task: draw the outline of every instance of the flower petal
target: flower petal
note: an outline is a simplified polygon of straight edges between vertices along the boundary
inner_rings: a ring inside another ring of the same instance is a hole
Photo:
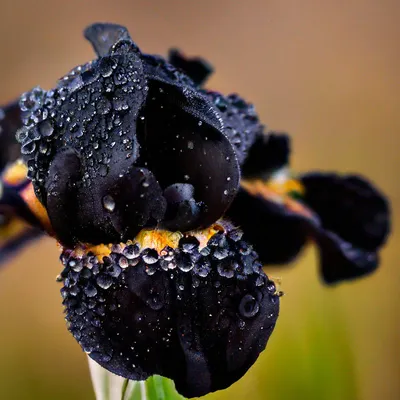
[[[382,193],[370,182],[363,177],[352,175],[341,176],[334,173],[310,173],[301,177],[301,181],[305,188],[304,197],[304,202],[317,213],[321,222],[321,228],[315,232],[315,238],[320,248],[321,256],[321,267],[324,280],[328,283],[333,283],[341,280],[356,278],[370,273],[377,268],[379,261],[377,251],[385,242],[390,231],[390,211],[388,202]]]
[[[272,174],[282,168],[284,168],[289,164],[290,150],[290,138],[286,133],[274,132],[269,132],[265,135],[259,135],[254,143],[251,147],[242,169],[242,175],[245,179],[260,178],[266,180],[270,178]]]
[[[331,173],[310,173],[301,177],[298,181],[303,190],[295,195],[302,197],[298,200],[291,197],[290,184],[275,185],[273,180],[261,184],[256,181],[242,181],[242,188],[227,213],[228,217],[244,231],[244,238],[253,244],[263,263],[268,264],[286,263],[292,260],[299,252],[308,239],[313,239],[319,248],[322,275],[325,282],[330,284],[343,280],[347,280],[367,275],[376,269],[379,263],[378,251],[385,241],[390,231],[390,212],[388,203],[383,194],[368,181],[358,176],[342,176]],[[288,192],[279,193],[279,188]]]
[[[18,102],[17,100],[0,108],[0,143],[1,141],[0,150],[0,172],[4,169],[7,164],[13,162],[20,157],[20,144],[16,140],[15,136],[18,129],[22,126],[21,113]]]
[[[203,248],[199,249],[199,242],[191,235],[182,238],[177,247],[166,249],[160,253],[153,249],[139,248],[136,244],[114,247],[109,256],[100,261],[94,256],[80,254],[65,250],[61,258],[66,268],[61,275],[64,280],[63,297],[70,331],[90,357],[112,372],[130,379],[141,380],[156,373],[174,379],[178,392],[187,397],[200,396],[229,386],[241,377],[255,361],[264,348],[273,329],[278,315],[279,301],[274,284],[264,275],[257,260],[257,256],[237,233],[228,234],[220,232],[211,237]]]
[[[90,41],[95,51],[100,58],[109,54],[110,54],[112,48],[118,41],[123,40],[130,40],[130,36],[128,30],[123,26],[115,24],[107,23],[96,23],[89,26],[85,29],[84,34],[85,38]]]
[[[193,80],[196,85],[202,86],[213,71],[213,67],[205,60],[199,57],[189,58],[185,57],[178,49],[170,49],[168,56],[168,62],[175,67],[181,70]]]
[[[307,241],[307,228],[308,222],[306,217],[295,210],[290,209],[286,204],[274,201],[273,198],[266,198],[261,193],[258,195],[251,194],[242,187],[234,200],[226,215],[230,219],[243,230],[245,240],[252,244],[259,255],[261,261],[265,264],[286,264],[293,260],[299,253]]]
[[[180,185],[189,184],[194,188],[193,197],[194,207],[198,210],[185,221],[174,218],[164,221],[164,226],[169,229],[183,231],[208,226],[220,218],[231,202],[237,192],[240,175],[239,167],[234,150],[228,138],[224,135],[218,119],[211,106],[206,99],[187,88],[150,78],[149,83],[149,91],[146,105],[142,111],[142,129],[138,139],[144,146],[143,153],[149,169],[153,172],[160,184],[164,189],[176,184]]]
[[[33,240],[40,238],[43,234],[41,223],[36,217],[23,197],[30,183],[26,176],[26,168],[17,162],[13,165],[11,165],[2,173],[0,181],[0,264],[4,263],[10,258],[15,255],[25,246]]]

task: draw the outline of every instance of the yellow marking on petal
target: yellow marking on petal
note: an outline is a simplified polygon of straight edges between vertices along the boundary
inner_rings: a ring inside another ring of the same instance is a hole
[[[32,183],[30,183],[21,191],[20,195],[30,210],[35,216],[42,226],[46,231],[49,235],[54,236],[54,232],[47,212],[45,208],[41,203],[36,196]]]
[[[295,192],[301,194],[299,195],[304,195],[305,193],[305,189],[301,182],[295,179],[288,179],[285,181],[277,180],[273,180],[265,182],[266,185],[272,190],[282,195],[286,195],[292,192]]]
[[[26,165],[24,164],[22,160],[18,160],[13,163],[8,166],[7,166],[2,175],[2,181],[7,184],[12,185],[17,185],[21,183],[25,180],[27,179],[27,174],[28,170]]]
[[[126,246],[136,243],[138,243],[141,249],[149,248],[154,249],[161,255],[163,249],[168,246],[174,249],[178,247],[180,238],[187,236],[193,236],[197,238],[200,244],[199,247],[200,249],[206,246],[210,238],[217,232],[224,231],[224,227],[217,223],[210,227],[202,230],[195,230],[184,233],[179,232],[175,232],[159,229],[145,229],[141,230],[134,240],[129,240],[125,243],[120,242],[116,244],[122,249]],[[86,243],[77,245],[74,249],[74,252],[77,257],[82,257],[90,252],[94,254],[100,262],[105,257],[111,255],[113,244],[102,244],[94,245]]]
[[[178,245],[179,241],[183,235],[179,232],[173,232],[165,230],[151,229],[142,229],[134,240],[139,244],[141,248],[149,248],[156,249],[158,253],[167,246],[175,249]]]
[[[278,197],[287,196],[291,193],[295,192],[301,195],[305,194],[305,189],[301,182],[295,179],[288,179],[286,180],[276,179],[266,181],[258,180],[243,180],[240,182],[242,187],[250,193],[254,195],[261,194],[265,193],[268,196]]]
[[[22,234],[30,229],[30,225],[21,219],[16,217],[12,217],[8,222],[0,227],[0,246],[2,248],[3,242],[7,242],[12,240],[18,237]]]
[[[98,245],[89,245],[84,247],[84,249],[80,249],[85,253],[87,253],[91,252],[97,257],[99,261],[103,261],[103,257],[109,256],[111,253],[111,249],[112,245],[111,244],[105,245],[107,244],[100,244]]]
[[[308,207],[290,196],[290,193],[296,192],[304,195],[305,190],[304,186],[298,181],[294,179],[289,179],[285,181],[280,180],[276,180],[267,181],[257,180],[242,180],[240,183],[243,188],[249,193],[254,196],[260,196],[267,200],[284,205],[286,207],[290,210],[296,213],[304,216],[308,218],[313,218],[313,213]]]

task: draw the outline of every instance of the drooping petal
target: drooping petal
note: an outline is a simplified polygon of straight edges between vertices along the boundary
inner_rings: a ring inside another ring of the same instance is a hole
[[[357,176],[343,176],[332,174],[311,173],[303,176],[298,180],[276,181],[242,181],[242,188],[226,215],[245,232],[244,238],[252,243],[262,262],[266,264],[286,263],[296,257],[308,239],[312,239],[319,247],[321,271],[324,281],[329,284],[366,275],[374,271],[379,264],[378,251],[384,243],[390,230],[390,212],[388,203],[383,194],[365,179]]]
[[[103,57],[110,54],[112,48],[115,44],[121,40],[130,40],[130,36],[128,30],[123,26],[115,24],[107,23],[96,23],[89,26],[85,29],[84,34],[85,38],[90,41],[96,53],[99,57]]]
[[[265,264],[285,264],[295,259],[300,252],[307,241],[307,218],[296,210],[292,210],[284,203],[274,201],[273,194],[268,198],[260,194],[256,195],[251,193],[242,187],[234,200],[226,215],[230,219],[243,230],[245,240],[252,244],[259,255],[261,261]]]
[[[345,240],[364,249],[374,251],[384,243],[390,230],[390,215],[388,202],[379,190],[373,184],[363,177],[355,175],[340,175],[336,173],[325,173],[315,172],[300,176],[300,180],[304,188],[303,202],[319,215],[323,228],[334,232]]]
[[[321,224],[321,228],[315,231],[315,239],[320,248],[321,269],[324,280],[328,283],[333,283],[346,279],[352,279],[366,275],[374,271],[379,264],[378,251],[385,242],[390,231],[390,210],[388,202],[383,194],[370,182],[363,177],[352,175],[346,175],[342,176],[334,173],[310,173],[301,177],[301,181],[305,188],[303,201],[318,214]]]
[[[95,255],[65,250],[61,258],[66,268],[61,275],[65,285],[62,290],[70,331],[90,357],[112,372],[130,379],[141,380],[156,373],[174,379],[178,392],[187,397],[200,396],[229,386],[241,377],[255,361],[264,348],[273,329],[278,315],[279,301],[274,284],[264,275],[256,255],[246,243],[241,240],[239,231],[217,232],[199,247],[199,240],[194,236],[188,235],[181,238],[175,248],[167,247],[163,250],[140,247],[136,244],[114,246],[107,257],[100,261]],[[162,232],[155,231],[151,235],[157,243]]]
[[[197,57],[191,58],[186,57],[177,49],[170,49],[168,56],[168,62],[175,67],[181,70],[193,80],[196,85],[202,86],[208,78],[213,72],[213,68],[207,61],[202,58]]]
[[[246,179],[255,179],[255,178],[267,180],[280,169],[287,167],[289,163],[290,151],[290,139],[288,135],[284,133],[274,132],[270,132],[266,135],[259,135],[253,144],[250,148],[248,155],[242,168],[242,176]]]
[[[22,126],[21,113],[19,106],[18,100],[6,105],[0,108],[0,172],[4,169],[8,163],[12,163],[20,157],[20,146],[15,137],[17,130]]]
[[[22,248],[35,239],[42,238],[44,227],[31,208],[30,208],[26,199],[29,189],[30,182],[26,177],[26,168],[20,161],[10,165],[2,172],[0,180],[0,264],[4,263],[11,257],[16,255]]]

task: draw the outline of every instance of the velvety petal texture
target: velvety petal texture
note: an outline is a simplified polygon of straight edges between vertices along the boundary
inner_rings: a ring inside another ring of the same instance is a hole
[[[229,386],[241,377],[255,361],[264,348],[275,325],[279,310],[279,296],[274,285],[263,272],[257,255],[247,243],[241,240],[241,231],[234,229],[215,233],[202,247],[195,236],[182,236],[176,248],[166,247],[159,252],[155,249],[140,247],[138,243],[114,246],[109,255],[101,259],[90,253],[82,253],[65,250],[61,257],[65,268],[61,275],[64,286],[62,290],[69,329],[89,356],[110,371],[130,379],[142,380],[153,374],[159,374],[173,379],[179,392],[186,397],[200,396]]]
[[[277,264],[286,263],[294,259],[299,253],[309,238],[318,244],[322,277],[326,283],[330,284],[363,276],[373,272],[379,264],[378,252],[384,243],[390,231],[390,210],[387,200],[378,189],[362,177],[331,174],[312,173],[301,177],[298,182],[302,184],[304,190],[301,198],[292,198],[288,194],[280,195],[265,184],[266,190],[261,190],[257,193],[246,185],[238,193],[227,214],[230,219],[241,227],[245,233],[244,238],[253,244],[263,264]]]
[[[390,209],[387,201],[381,192],[370,182],[362,177],[354,175],[347,175],[341,176],[334,173],[310,173],[301,177],[301,181],[304,186],[304,203],[314,211],[319,217],[321,226],[315,230],[315,239],[320,248],[321,269],[324,280],[328,283],[334,283],[344,279],[351,279],[368,274],[375,270],[379,263],[378,251],[385,242],[390,231]]]
[[[317,172],[294,177],[289,172],[290,142],[288,134],[266,131],[253,106],[237,94],[224,95],[201,87],[213,69],[201,58],[187,58],[177,50],[171,50],[168,58],[142,53],[123,25],[97,23],[84,30],[98,58],[73,69],[47,91],[37,87],[22,95],[20,101],[0,109],[0,169],[15,158],[19,150],[27,169],[19,180],[3,172],[0,199],[0,231],[17,218],[24,222],[20,235],[8,242],[0,242],[0,257],[42,228],[61,242],[63,270],[60,278],[68,328],[83,349],[94,360],[108,370],[129,379],[141,380],[155,374],[172,378],[179,392],[186,397],[195,397],[228,387],[244,375],[264,349],[277,321],[280,293],[262,270],[263,264],[283,264],[295,258],[310,238],[319,246],[322,279],[329,284],[369,274],[379,265],[379,251],[390,232],[390,207],[383,194],[370,182],[359,176]]]
[[[13,162],[20,157],[20,146],[15,137],[17,130],[22,126],[21,113],[18,101],[17,100],[0,108],[0,172],[5,168],[7,164]]]
[[[100,58],[73,70],[61,80],[55,90],[47,91],[37,88],[21,97],[23,127],[18,133],[22,153],[38,198],[46,208],[57,236],[63,244],[71,246],[80,242],[87,242],[95,244],[123,241],[133,238],[144,227],[158,226],[183,231],[207,227],[221,217],[232,201],[238,189],[240,177],[238,156],[230,137],[226,134],[221,116],[205,94],[199,91],[195,83],[183,72],[159,57],[142,54],[123,27],[111,24],[95,24],[84,31]],[[187,190],[181,200],[171,202],[171,188],[184,187],[191,184],[190,198]],[[176,54],[174,60],[186,64]]]

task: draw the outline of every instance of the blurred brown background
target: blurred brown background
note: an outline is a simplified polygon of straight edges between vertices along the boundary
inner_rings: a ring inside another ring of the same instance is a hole
[[[399,162],[400,134],[400,47],[400,4],[398,0],[355,0],[346,2],[307,0],[225,0],[177,1],[173,0],[81,1],[15,0],[11,2],[2,1],[0,17],[1,81],[0,102],[5,103],[36,84],[48,88],[69,69],[94,57],[92,50],[81,34],[83,28],[93,21],[113,21],[127,26],[143,51],[164,54],[170,46],[178,46],[189,54],[205,56],[217,69],[208,86],[226,92],[236,91],[255,103],[262,118],[270,128],[287,130],[293,136],[293,163],[296,170],[323,169],[360,172],[372,178],[392,199],[395,227],[400,217],[397,211],[400,204]],[[314,249],[308,249],[296,264],[283,270],[271,269],[270,275],[283,277],[282,289],[288,294],[282,299],[281,316],[267,349],[246,377],[226,391],[210,396],[211,399],[361,399],[400,399],[399,302],[399,234],[395,232],[382,256],[383,260],[380,271],[370,278],[332,289],[322,286],[317,275]],[[45,239],[27,249],[0,273],[0,399],[93,399],[85,356],[65,328],[59,291],[55,278],[59,271],[58,250],[53,241]]]

